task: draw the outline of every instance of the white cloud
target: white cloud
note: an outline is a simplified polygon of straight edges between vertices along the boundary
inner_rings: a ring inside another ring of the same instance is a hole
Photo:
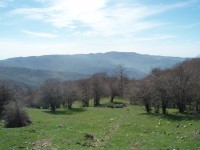
[[[0,8],[5,7],[11,2],[15,1],[13,0],[0,0]]]
[[[21,30],[21,32],[22,32],[29,35],[36,37],[40,37],[49,38],[55,38],[60,36],[58,35],[49,33],[41,32],[34,32],[26,30]]]
[[[176,9],[188,6],[195,1],[190,1],[172,4],[171,5],[145,6],[141,4],[137,3],[128,4],[121,2],[123,1],[118,1],[111,5],[109,0],[48,0],[35,0],[41,3],[44,3],[45,7],[35,8],[21,8],[13,10],[13,14],[18,14],[26,16],[28,18],[43,21],[51,24],[58,28],[65,28],[69,30],[77,30],[80,26],[88,29],[81,32],[86,35],[102,35],[106,36],[119,35],[124,35],[128,33],[134,33],[139,31],[153,28],[161,25],[161,23],[159,22],[145,21],[145,18],[149,16],[158,14],[172,9]]]

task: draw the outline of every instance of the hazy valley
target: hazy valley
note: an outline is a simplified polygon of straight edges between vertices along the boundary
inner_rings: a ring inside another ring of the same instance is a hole
[[[110,52],[106,53],[88,54],[64,55],[52,55],[40,56],[22,57],[12,58],[0,61],[0,79],[6,79],[15,81],[20,82],[29,86],[34,87],[41,85],[46,79],[74,80],[86,78],[97,72],[104,72],[108,74],[112,74],[117,65],[121,65],[126,68],[126,72],[129,78],[141,79],[150,73],[151,69],[157,67],[164,69],[169,68],[183,61],[185,58],[171,57],[158,56],[144,55],[135,53],[125,52]]]

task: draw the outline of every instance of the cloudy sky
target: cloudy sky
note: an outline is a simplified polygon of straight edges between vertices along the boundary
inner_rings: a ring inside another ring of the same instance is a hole
[[[0,59],[22,56],[38,55],[59,54],[95,53],[100,52],[114,51],[131,52],[135,52],[144,54],[170,56],[189,57],[193,57],[200,56],[200,0],[0,0]]]

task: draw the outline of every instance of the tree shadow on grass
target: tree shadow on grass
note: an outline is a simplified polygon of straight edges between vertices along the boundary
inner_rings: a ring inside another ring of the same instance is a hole
[[[103,107],[116,108],[122,108],[127,106],[127,104],[123,102],[109,102],[107,103],[102,104],[98,107],[102,107],[103,109]]]
[[[58,109],[54,112],[53,112],[49,110],[44,110],[43,112],[54,115],[71,115],[84,112],[87,111],[86,109],[82,108],[73,108],[71,109]]]
[[[200,120],[200,115],[198,114],[188,114],[184,113],[184,114],[177,113],[163,114],[149,113],[150,114],[146,113],[142,113],[138,115],[144,115],[152,117],[158,117],[158,118],[170,120],[175,121],[182,121],[186,120],[184,121],[189,120],[187,121],[192,120]]]

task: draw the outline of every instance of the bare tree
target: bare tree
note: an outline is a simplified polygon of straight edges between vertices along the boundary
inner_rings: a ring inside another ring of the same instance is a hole
[[[9,88],[9,83],[7,81],[3,80],[4,81],[0,81],[0,116],[3,111],[4,107],[9,101],[13,99],[14,96],[12,91],[10,87]]]
[[[119,93],[120,97],[123,97],[124,91],[124,87],[126,79],[127,79],[126,68],[121,65],[119,65],[115,68],[114,72],[115,74],[119,79],[119,91],[120,95]]]
[[[174,67],[173,74],[173,79],[174,83],[173,88],[174,97],[176,100],[178,108],[180,113],[183,113],[186,108],[186,103],[189,98],[190,87],[189,84],[191,77],[191,69],[192,68],[188,67],[187,63],[183,63],[181,64],[175,68]]]
[[[151,111],[151,106],[152,102],[151,95],[151,91],[150,78],[146,78],[144,79],[139,82],[139,90],[137,94],[138,95],[138,99],[139,97],[143,103],[144,103],[146,111],[148,112],[146,113],[150,113]]]
[[[62,93],[62,98],[64,102],[64,106],[65,106],[69,109],[73,108],[72,107],[72,103],[77,99],[78,95],[77,92],[78,94],[78,89],[76,84],[75,81],[64,81],[62,85],[62,89],[63,95]]]
[[[173,84],[173,80],[171,80],[171,70],[169,69],[162,71],[162,74],[160,78],[160,88],[159,86],[160,97],[162,109],[162,113],[165,114],[167,113],[167,108],[168,108],[170,103],[172,103],[173,95],[173,87],[172,89]]]
[[[171,86],[172,86],[170,78],[171,74],[170,75],[171,71],[170,69],[164,70],[163,71],[159,68],[154,68],[152,71],[151,75],[153,79],[152,82],[152,87],[153,91],[152,94],[154,101],[155,112],[157,113],[159,112],[159,108],[161,105],[162,109],[162,113],[164,114],[168,113],[167,112],[168,103],[171,101],[172,97],[172,91],[170,87]]]
[[[84,80],[79,80],[78,82],[80,93],[80,97],[82,102],[82,106],[84,107],[88,107],[89,105],[89,101],[91,97],[91,84],[90,79],[82,79]]]
[[[190,72],[192,72],[191,75],[191,79],[189,85],[191,88],[191,93],[190,93],[192,98],[190,99],[192,100],[191,103],[195,103],[195,107],[196,111],[200,113],[200,106],[199,108],[200,102],[200,91],[199,93],[200,89],[200,66],[199,68],[200,64],[200,58],[195,58],[189,61],[189,66],[187,67],[190,67],[192,71]]]
[[[57,106],[60,105],[62,96],[61,93],[60,85],[61,85],[59,80],[53,79],[49,79],[48,81],[47,79],[41,87],[41,99],[44,103],[45,104],[50,106],[52,112],[54,112],[55,111]]]
[[[153,104],[155,109],[155,113],[159,113],[159,109],[161,104],[160,103],[162,99],[161,95],[162,95],[161,91],[163,90],[162,87],[161,83],[162,85],[162,83],[160,79],[161,77],[161,69],[159,68],[156,68],[152,69],[150,76],[151,76],[151,81],[152,89],[150,90],[152,90],[151,94],[152,92],[151,96],[153,101]]]
[[[38,109],[42,107],[43,108],[45,108],[45,105],[43,105],[43,101],[41,101],[41,94],[39,93],[41,93],[39,88],[35,89],[34,89],[28,92],[27,91],[27,95],[26,93],[27,98],[25,102],[26,103],[28,107],[34,108],[38,108]],[[48,109],[48,104],[47,107]]]
[[[113,102],[116,96],[119,96],[119,91],[118,82],[119,82],[117,77],[116,76],[112,76],[108,78],[109,85],[110,97],[111,97],[110,102]]]
[[[128,86],[129,92],[127,94],[127,99],[129,99],[130,103],[134,105],[141,105],[142,104],[141,99],[140,99],[138,94],[140,90],[139,83],[140,85],[140,81],[138,80],[130,80]]]
[[[5,126],[8,127],[21,127],[29,125],[31,122],[28,116],[28,115],[25,110],[24,105],[19,101],[21,100],[16,100],[18,101],[10,101],[5,107],[4,114]]]
[[[100,105],[100,101],[101,97],[103,97],[104,96],[106,91],[105,90],[105,81],[107,77],[108,76],[104,73],[97,73],[93,75],[91,79],[92,89],[92,93],[94,100],[94,106],[96,107]]]
[[[158,113],[159,111],[159,107],[163,107],[162,108],[163,115],[167,113],[167,108],[174,105],[174,109],[176,105],[180,113],[183,113],[188,108],[185,106],[189,106],[190,111],[195,103],[196,111],[200,112],[199,108],[200,102],[200,96],[199,92],[200,88],[200,58],[194,58],[196,59],[187,60],[182,63],[177,65],[170,69],[162,70],[158,68],[154,68],[149,76],[143,79],[134,82],[134,84],[131,84],[131,94],[129,99],[133,102],[138,99],[144,103],[147,112],[150,112],[151,106],[152,104],[155,108],[155,112]]]

